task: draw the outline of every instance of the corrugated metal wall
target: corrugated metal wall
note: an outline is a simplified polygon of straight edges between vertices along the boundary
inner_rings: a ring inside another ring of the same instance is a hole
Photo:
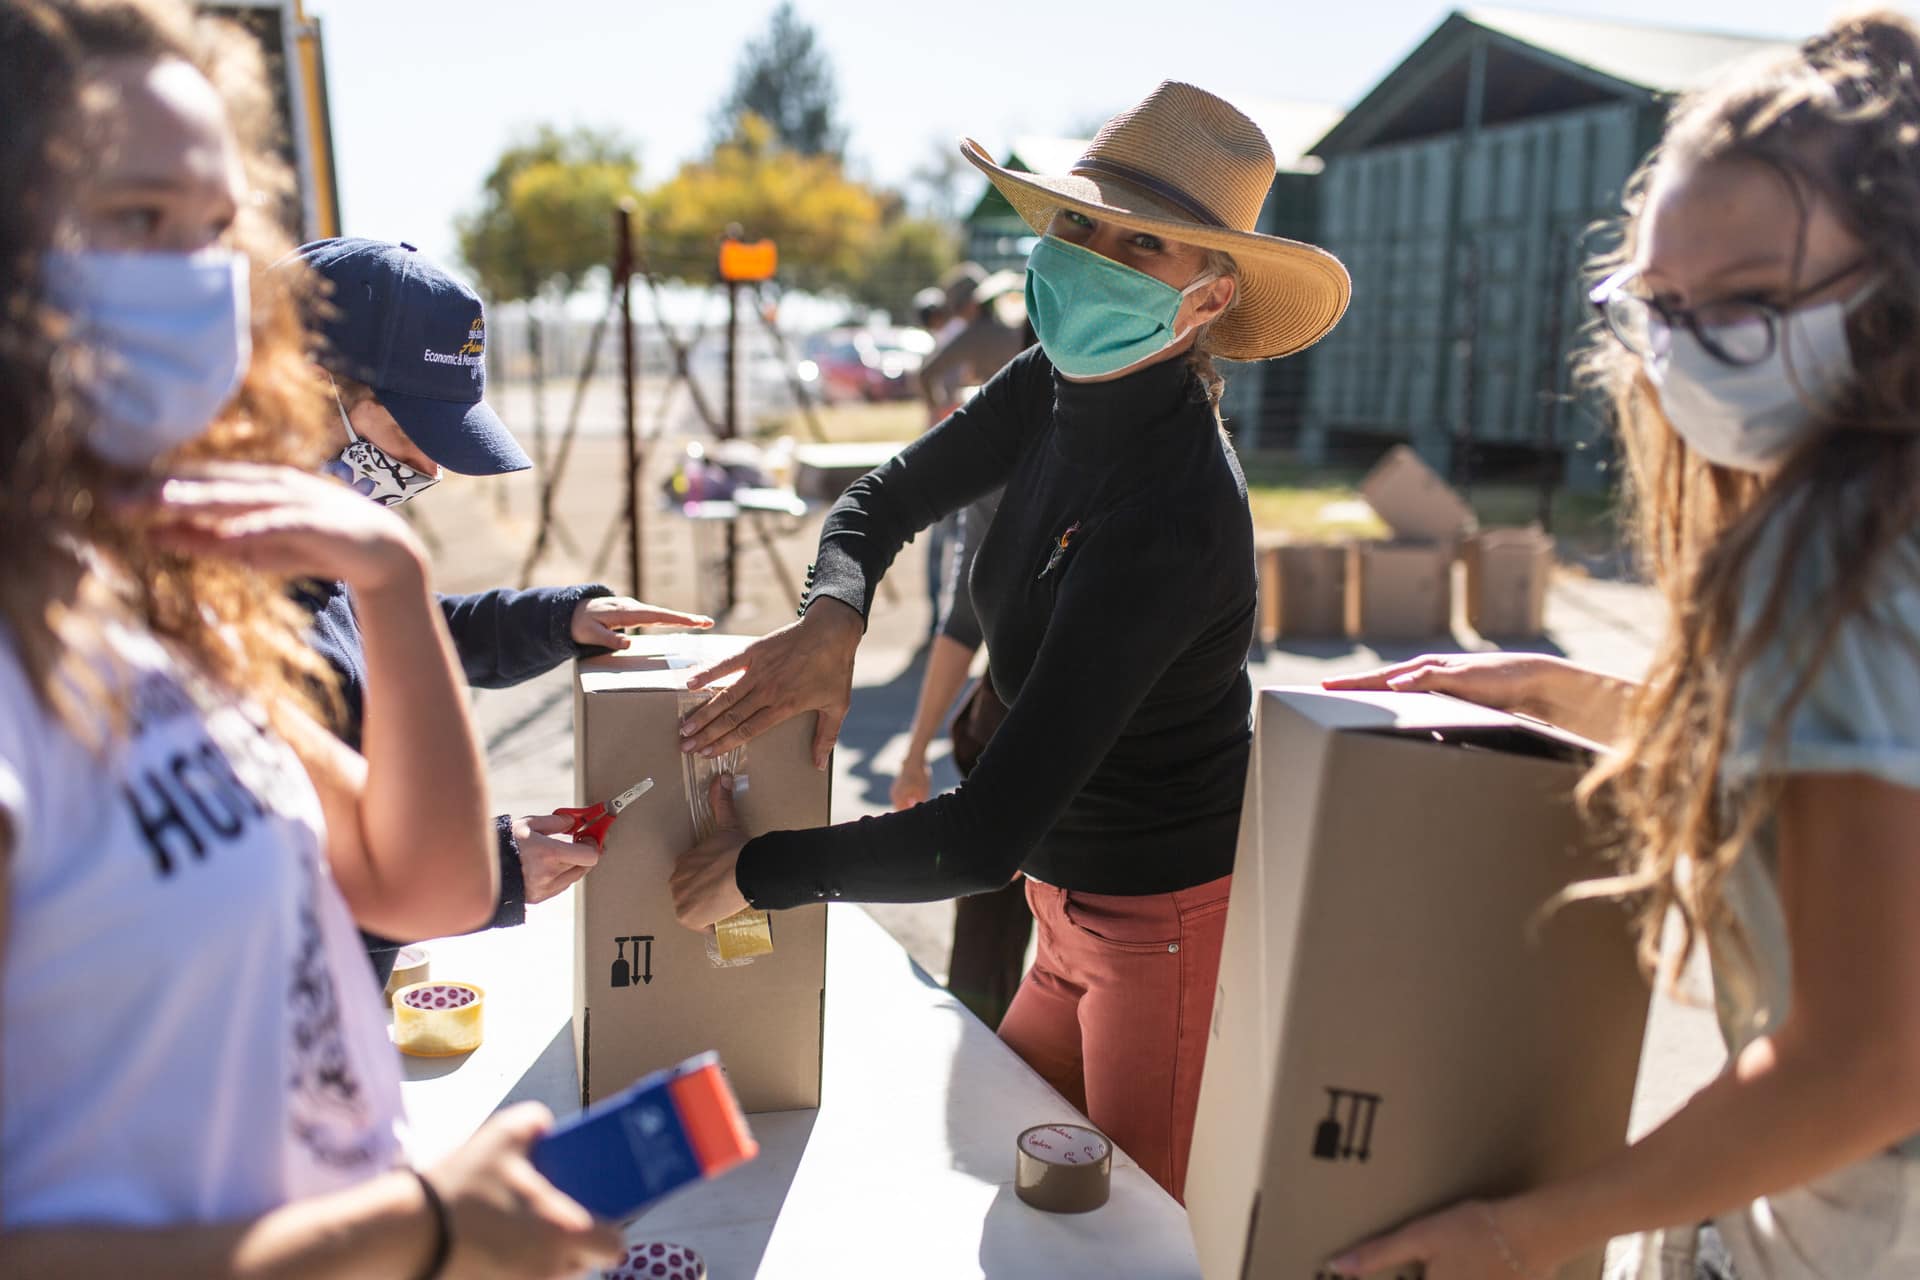
[[[1306,415],[1309,352],[1287,359],[1244,364],[1221,362],[1221,369],[1228,382],[1221,410],[1237,442],[1244,448],[1291,448],[1297,444]],[[1263,206],[1257,228],[1263,232],[1313,243],[1319,243],[1319,173],[1282,172],[1277,176]]]
[[[1354,276],[1354,302],[1338,330],[1309,354],[1306,447],[1312,453],[1349,432],[1408,438],[1435,464],[1447,464],[1456,442],[1526,445],[1564,444],[1591,425],[1552,400],[1568,388],[1567,357],[1586,318],[1577,282],[1591,224],[1617,211],[1622,185],[1641,155],[1646,106],[1620,102],[1329,158],[1321,182],[1320,241],[1344,260]]]

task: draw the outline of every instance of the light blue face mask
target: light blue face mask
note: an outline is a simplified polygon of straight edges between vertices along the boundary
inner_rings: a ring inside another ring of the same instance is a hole
[[[1185,297],[1213,282],[1214,277],[1205,273],[1182,290],[1071,242],[1047,234],[1031,251],[1026,274],[1027,313],[1043,350],[1058,371],[1070,378],[1094,378],[1114,374],[1162,352],[1185,336],[1173,328]]]
[[[49,299],[72,318],[78,339],[94,349],[97,365],[89,392],[94,412],[86,434],[88,446],[103,459],[125,466],[143,466],[203,433],[239,385],[250,357],[248,260],[226,249],[197,253],[49,252],[44,260]]]

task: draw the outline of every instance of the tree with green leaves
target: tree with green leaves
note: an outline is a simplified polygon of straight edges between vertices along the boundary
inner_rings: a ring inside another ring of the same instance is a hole
[[[913,296],[936,281],[959,260],[959,239],[950,225],[933,219],[910,216],[898,205],[879,229],[864,262],[861,275],[849,285],[852,298],[863,305],[888,312],[898,322],[913,323]]]
[[[581,128],[565,131],[545,126],[505,150],[484,182],[478,207],[455,221],[461,255],[474,274],[480,291],[493,302],[523,301],[527,304],[529,349],[533,364],[535,457],[545,463],[545,422],[541,301],[574,292],[591,271],[608,265],[612,256],[612,211],[621,200],[636,196],[640,162],[633,144],[613,132]]]
[[[811,291],[848,290],[864,275],[866,259],[882,222],[883,199],[865,186],[846,177],[837,156],[803,153],[781,145],[770,123],[749,112],[739,118],[734,134],[716,147],[708,158],[683,164],[675,176],[648,194],[643,201],[649,266],[660,275],[692,282],[707,282],[715,278],[718,242],[728,225],[737,224],[746,240],[773,239],[780,252],[780,279],[792,287]]]
[[[838,92],[833,68],[812,27],[800,18],[790,0],[783,0],[771,15],[766,35],[745,45],[732,87],[714,118],[713,143],[716,150],[735,136],[740,119],[749,112],[767,122],[781,145],[804,155],[843,156],[847,133],[838,120]]]

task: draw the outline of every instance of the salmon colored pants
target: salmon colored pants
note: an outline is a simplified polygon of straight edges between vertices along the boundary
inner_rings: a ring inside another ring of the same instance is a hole
[[[1036,958],[998,1030],[1004,1041],[1176,1199],[1182,1199],[1221,951],[1231,876],[1170,894],[1127,896],[1074,893],[1027,878],[1027,893],[1039,932]]]

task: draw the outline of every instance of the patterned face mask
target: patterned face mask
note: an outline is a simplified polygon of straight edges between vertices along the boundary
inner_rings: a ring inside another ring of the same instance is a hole
[[[425,473],[397,460],[356,432],[345,410],[336,386],[334,391],[337,409],[348,436],[348,443],[339,455],[325,463],[324,470],[345,482],[357,492],[387,507],[396,506],[411,499],[440,482],[441,475]]]

